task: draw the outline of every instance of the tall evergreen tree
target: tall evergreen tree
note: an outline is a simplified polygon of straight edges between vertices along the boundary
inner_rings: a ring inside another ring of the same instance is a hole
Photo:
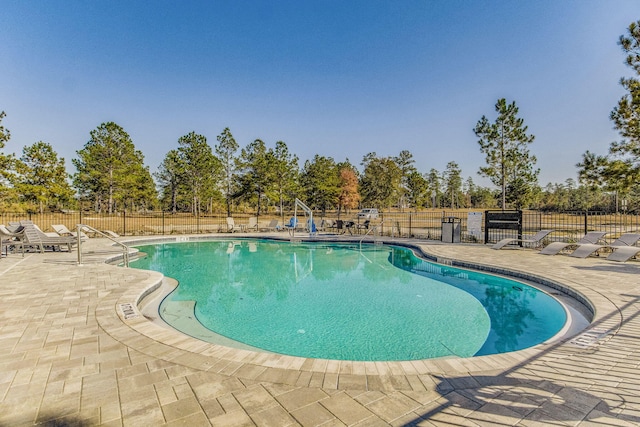
[[[501,209],[506,209],[508,187],[511,183],[513,191],[517,188],[520,194],[516,195],[515,200],[528,196],[523,187],[536,186],[539,169],[533,168],[537,160],[535,156],[531,155],[528,147],[534,140],[534,135],[527,135],[527,129],[522,118],[517,118],[518,110],[515,101],[509,104],[502,98],[497,101],[495,109],[498,114],[496,121],[492,123],[483,115],[473,131],[479,139],[480,151],[485,154],[487,166],[481,167],[478,174],[490,178],[493,183],[501,188]]]
[[[625,171],[620,171],[622,176],[629,182],[637,185],[640,179],[640,81],[637,76],[640,76],[640,21],[630,23],[628,30],[628,35],[620,37],[619,44],[627,55],[626,64],[635,71],[636,77],[622,78],[620,83],[628,92],[620,100],[610,115],[615,127],[619,132],[622,140],[611,145],[610,151],[625,163]]]
[[[400,192],[401,177],[401,171],[397,164],[393,158],[381,158],[377,157],[376,153],[372,152],[364,156],[362,161],[363,171],[363,175],[360,182],[360,191],[364,205],[379,208],[377,209],[389,208],[398,200],[398,196]]]
[[[4,155],[1,150],[3,149],[10,138],[10,131],[2,125],[2,119],[7,116],[3,110],[0,113],[0,204],[8,201],[10,192],[9,181],[12,177],[13,160],[14,160],[12,155]]]
[[[399,169],[400,173],[400,185],[398,189],[399,197],[398,204],[401,209],[403,208],[406,202],[406,198],[409,192],[409,178],[412,173],[417,171],[414,165],[415,161],[411,152],[407,150],[402,150],[397,157],[393,158]]]
[[[278,199],[281,216],[284,221],[284,202],[288,199],[292,200],[299,184],[299,174],[298,157],[290,153],[285,142],[281,141],[277,141],[274,149],[270,151],[270,158],[272,162],[271,168],[274,178],[274,190]]]
[[[428,196],[427,192],[428,188],[428,184],[423,175],[416,170],[408,174],[407,181],[407,201],[416,209],[424,206],[427,200]]]
[[[619,101],[617,106],[611,112],[610,117],[619,133],[622,139],[611,144],[609,148],[609,154],[605,156],[597,155],[588,151],[584,153],[582,161],[577,164],[580,182],[594,188],[601,188],[614,194],[616,212],[618,211],[620,196],[625,197],[638,189],[640,180],[640,82],[637,76],[640,76],[640,21],[630,23],[628,30],[628,35],[621,35],[618,43],[626,54],[625,62],[635,73],[637,77],[622,78],[620,84],[627,92]]]
[[[257,139],[241,150],[241,152],[238,163],[240,188],[240,196],[249,202],[255,203],[257,207],[256,212],[257,217],[261,214],[261,209],[263,196],[271,189],[275,180],[274,174],[271,168],[273,164],[273,154],[266,147],[265,143],[261,139]]]
[[[441,179],[439,172],[434,168],[432,168],[427,175],[426,179],[428,186],[428,191],[432,208],[440,207],[440,201],[442,196]]]
[[[16,163],[16,170],[17,174],[15,186],[19,193],[26,202],[35,204],[42,215],[45,208],[69,202],[73,197],[74,193],[67,180],[68,176],[63,158],[59,158],[50,144],[40,141],[32,145],[24,147],[22,156]]]
[[[222,181],[223,193],[226,204],[227,216],[231,217],[231,211],[232,197],[238,191],[234,186],[237,181],[236,176],[237,158],[236,154],[239,148],[238,144],[235,140],[229,128],[225,128],[221,134],[217,136],[218,143],[215,147],[215,152],[221,163],[222,169]]]
[[[141,152],[136,149],[129,135],[118,125],[112,122],[102,124],[89,133],[91,137],[82,150],[77,151],[78,158],[72,160],[78,172],[73,176],[73,183],[81,196],[92,201],[97,211],[104,209],[109,213],[114,213],[118,202],[123,208],[130,203],[140,206],[147,206],[155,204],[155,190],[149,170],[143,165],[144,157]]]
[[[178,143],[178,154],[180,167],[186,188],[190,195],[191,203],[191,211],[195,216],[199,216],[202,210],[202,204],[205,200],[209,191],[217,186],[221,167],[218,159],[214,156],[211,148],[208,144],[205,136],[192,132],[179,138]]]
[[[161,199],[164,208],[168,207],[174,215],[178,210],[179,190],[184,181],[184,166],[177,150],[170,150],[166,155],[159,167],[158,170],[154,175],[162,191]]]
[[[306,161],[301,172],[301,183],[305,196],[305,204],[313,209],[317,208],[322,210],[323,214],[327,209],[332,209],[337,207],[341,190],[341,186],[339,171],[334,158],[322,156],[316,154],[311,161]]]
[[[447,164],[443,179],[447,195],[450,203],[449,206],[453,209],[460,207],[460,198],[462,187],[462,179],[461,170],[456,162],[451,161]]]

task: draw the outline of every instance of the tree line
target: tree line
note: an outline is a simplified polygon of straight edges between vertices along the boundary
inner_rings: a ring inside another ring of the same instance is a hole
[[[628,91],[609,115],[622,139],[611,144],[607,155],[599,155],[586,151],[577,165],[579,181],[570,180],[542,188],[538,183],[537,159],[529,150],[535,138],[528,130],[515,102],[500,98],[495,105],[496,120],[482,116],[473,129],[481,152],[485,155],[485,165],[479,168],[478,174],[488,178],[496,188],[477,186],[470,177],[465,180],[456,161],[448,162],[445,170],[417,171],[412,153],[407,150],[400,151],[397,156],[380,156],[373,152],[364,155],[358,167],[346,159],[338,161],[331,157],[317,155],[300,165],[300,160],[282,140],[270,146],[258,138],[241,148],[228,127],[217,136],[212,148],[206,136],[191,132],[179,138],[175,147],[167,152],[158,169],[152,172],[144,163],[144,157],[123,128],[114,122],[103,123],[91,132],[89,140],[72,161],[77,172],[68,176],[64,159],[60,158],[49,143],[39,141],[23,148],[21,157],[1,153],[11,134],[2,124],[6,113],[0,112],[0,209],[19,211],[36,211],[89,208],[97,212],[142,211],[161,209],[175,213],[188,212],[197,215],[212,213],[252,212],[260,215],[269,211],[284,212],[297,197],[314,209],[345,211],[362,207],[410,209],[435,208],[532,208],[553,210],[622,209],[635,212],[640,208],[640,81],[637,77],[622,78],[621,85]],[[626,63],[640,76],[640,21],[630,24],[627,35],[620,36],[619,44],[627,55]]]

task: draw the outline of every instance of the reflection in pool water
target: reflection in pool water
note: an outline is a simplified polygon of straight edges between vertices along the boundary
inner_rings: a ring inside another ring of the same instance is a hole
[[[162,304],[168,311],[176,301],[196,301],[196,316],[204,326],[223,336],[268,351],[306,357],[354,360],[412,360],[454,355],[464,357],[518,350],[547,340],[561,329],[567,319],[563,307],[555,300],[539,290],[508,279],[431,263],[418,258],[407,248],[373,245],[358,246],[342,244],[310,243],[297,244],[258,240],[213,240],[215,241],[152,245],[139,248],[149,256],[133,264],[137,267],[156,270],[179,281],[181,285]]]

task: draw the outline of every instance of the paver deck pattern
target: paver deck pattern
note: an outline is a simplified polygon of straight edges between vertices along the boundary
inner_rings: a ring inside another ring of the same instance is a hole
[[[443,359],[407,362],[347,362],[306,359],[237,350],[202,342],[162,327],[141,315],[135,304],[147,290],[161,283],[160,274],[103,264],[110,242],[105,239],[91,239],[85,243],[85,265],[76,265],[76,253],[12,254],[0,260],[0,426],[46,425],[181,426],[378,426],[599,425],[631,426],[640,424],[640,261],[617,264],[598,258],[578,259],[560,255],[548,257],[531,250],[494,250],[482,245],[449,245],[413,240],[424,252],[445,260],[458,260],[495,269],[511,269],[525,275],[537,275],[565,285],[589,299],[595,307],[595,320],[585,332],[567,341],[544,344],[524,351],[465,359]]]

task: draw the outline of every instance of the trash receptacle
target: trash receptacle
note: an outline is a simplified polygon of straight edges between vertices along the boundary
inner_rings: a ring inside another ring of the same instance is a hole
[[[460,243],[461,239],[461,219],[456,217],[443,217],[442,222],[441,237],[441,241],[447,243]]]

